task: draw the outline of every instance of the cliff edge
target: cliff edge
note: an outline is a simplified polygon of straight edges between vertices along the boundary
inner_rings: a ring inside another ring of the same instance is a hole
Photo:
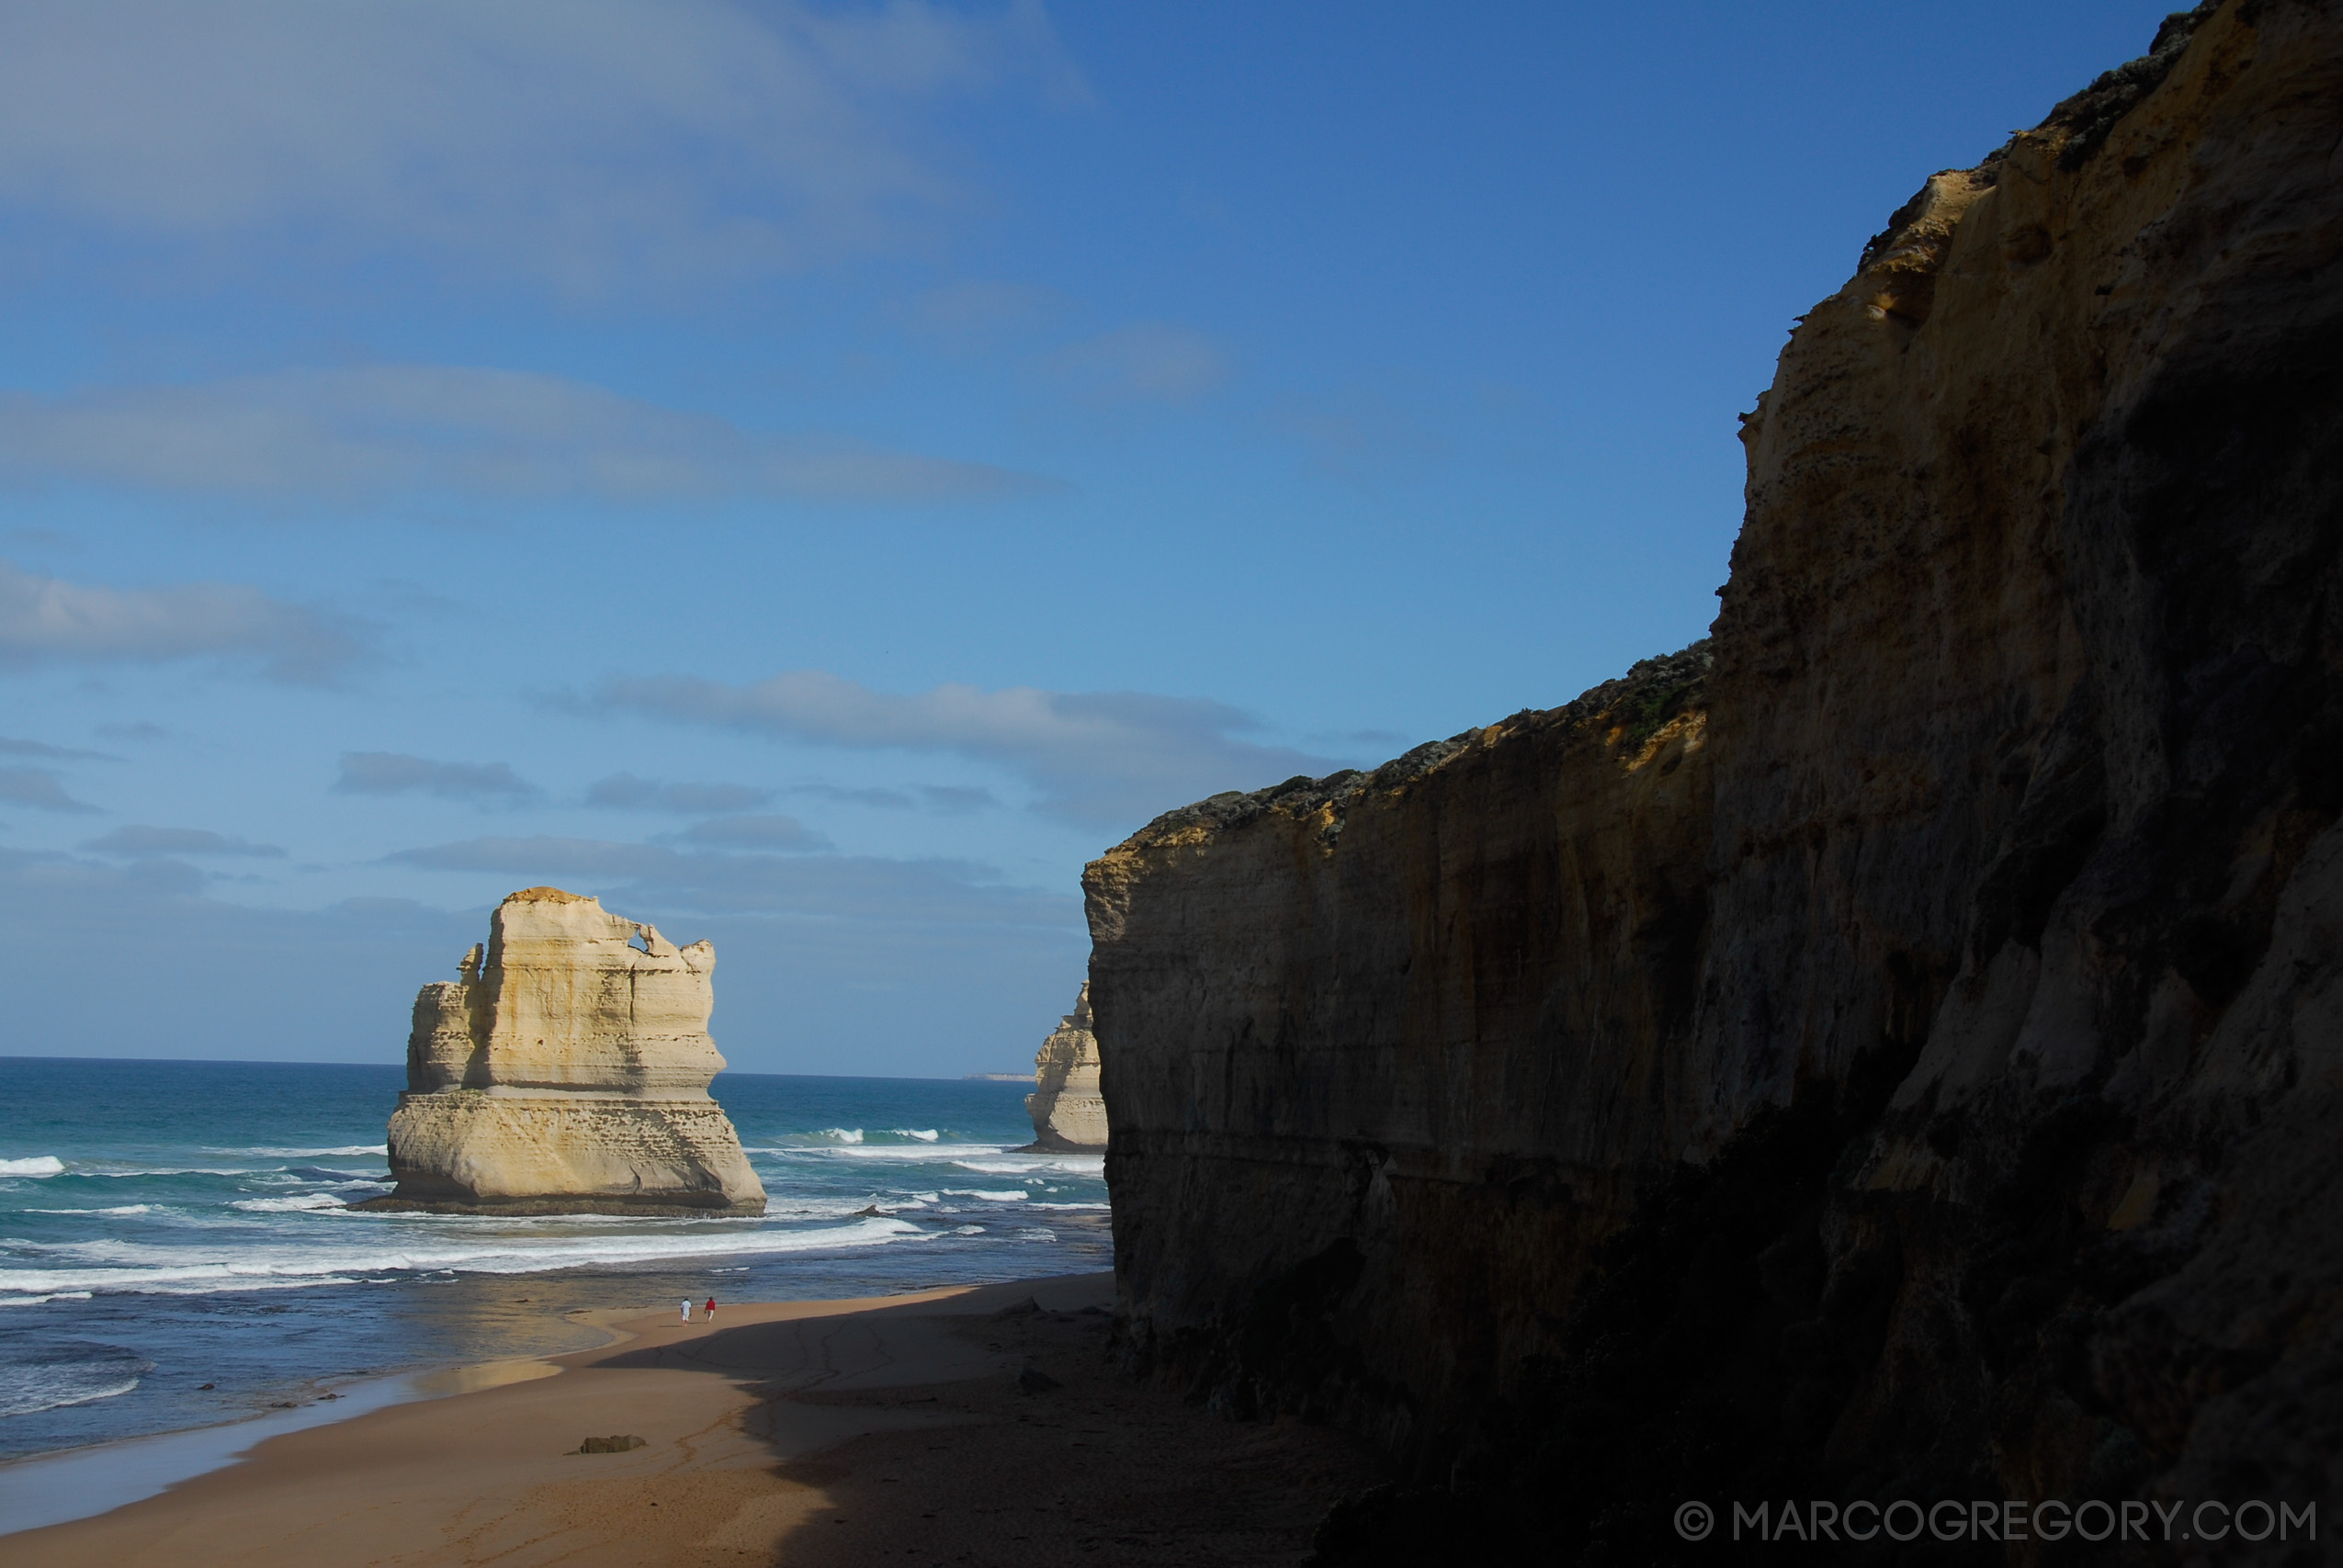
[[[1238,1414],[1284,1409],[1372,1431],[1408,1460],[1415,1484],[1329,1520],[1321,1561],[1423,1560],[1429,1542],[1535,1543],[1544,1557],[1647,1562],[1684,1551],[1671,1512],[1685,1498],[2284,1498],[2343,1505],[2343,5],[2230,0],[2168,19],[2147,56],[2108,74],[1975,168],[1935,175],[1796,330],[1745,430],[1748,512],[1711,639],[1549,712],[1523,714],[1363,773],[1219,798],[1160,818],[1085,874],[1126,1357]]]
[[[461,960],[458,981],[426,984],[415,1001],[406,1089],[390,1122],[388,1146],[394,1193],[358,1206],[468,1213],[762,1213],[766,1199],[729,1120],[706,1090],[724,1063],[707,1034],[715,953],[704,940],[678,949],[650,926],[606,912],[594,898],[541,886],[511,894],[492,915],[489,942]]]

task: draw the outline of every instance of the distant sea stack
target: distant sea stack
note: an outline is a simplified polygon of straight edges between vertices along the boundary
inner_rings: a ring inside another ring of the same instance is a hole
[[[2343,3],[2226,3],[2168,18],[2147,56],[2109,73],[1973,169],[1933,175],[1796,329],[1744,429],[1748,510],[1711,638],[1548,711],[1522,713],[1361,773],[1217,797],[1163,817],[1089,867],[1090,974],[1114,1142],[1106,1159],[1128,1359],[1230,1410],[1339,1420],[1395,1450],[1412,1484],[1364,1496],[1320,1529],[1315,1562],[1688,1562],[1684,1505],[1726,1506],[1826,1498],[1847,1517],[1904,1499],[2006,1498],[2016,1510],[2251,1497],[2343,1506]],[[2335,1550],[2206,1544],[2209,1562]]]
[[[492,915],[489,942],[461,960],[458,981],[426,984],[415,1002],[408,1060],[409,1086],[390,1122],[388,1144],[395,1192],[361,1207],[464,1213],[756,1213],[766,1200],[730,1121],[706,1090],[724,1064],[706,1029],[712,1009],[713,946],[704,940],[678,949],[651,926],[606,912],[594,897],[538,886],[509,895]]]
[[[1088,982],[1080,990],[1075,1010],[1062,1019],[1039,1049],[1036,1064],[1036,1090],[1025,1102],[1036,1131],[1035,1149],[1103,1148],[1108,1141],[1106,1112],[1100,1090],[1100,1055],[1092,1026]]]

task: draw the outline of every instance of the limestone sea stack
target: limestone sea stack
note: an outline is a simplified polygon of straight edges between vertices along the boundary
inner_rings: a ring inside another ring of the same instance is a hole
[[[1109,1139],[1105,1109],[1100,1091],[1100,1059],[1090,1010],[1088,982],[1079,991],[1076,1007],[1047,1038],[1036,1055],[1036,1091],[1025,1100],[1036,1133],[1033,1149],[1103,1148]]]
[[[366,1206],[462,1213],[760,1213],[766,1197],[708,1083],[725,1064],[706,1030],[712,1009],[713,945],[703,940],[678,949],[650,925],[606,912],[596,898],[541,886],[510,894],[492,915],[489,942],[461,960],[458,981],[426,984],[416,999],[408,1057],[409,1086],[390,1121],[387,1145],[396,1191]]]

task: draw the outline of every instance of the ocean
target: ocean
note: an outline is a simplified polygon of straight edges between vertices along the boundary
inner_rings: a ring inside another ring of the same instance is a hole
[[[1011,1153],[1032,1137],[1020,1083],[721,1074],[711,1089],[734,1122],[771,1201],[762,1218],[487,1217],[362,1213],[347,1204],[388,1190],[383,1129],[405,1075],[393,1066],[0,1057],[0,1459],[237,1420],[312,1402],[352,1382],[397,1371],[560,1352],[602,1341],[568,1314],[609,1305],[859,1296],[1111,1268],[1102,1156]]]

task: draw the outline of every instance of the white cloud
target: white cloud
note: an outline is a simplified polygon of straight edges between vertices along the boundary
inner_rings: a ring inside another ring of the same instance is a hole
[[[1171,403],[1191,402],[1217,388],[1228,378],[1228,358],[1211,340],[1189,329],[1160,322],[1138,322],[1059,350],[1044,362],[1043,369],[1067,384],[1078,396],[1097,402],[1158,401]]]
[[[881,6],[745,5],[709,0],[410,0],[393,6],[291,0],[76,0],[76,4],[0,8],[0,202],[44,223],[146,240],[300,239],[371,262],[402,250],[477,271],[525,276],[582,297],[798,268],[903,243],[970,199],[944,138],[925,130],[928,113],[1008,90],[1033,100],[1079,102],[1086,90],[1034,0],[971,9],[899,0]]]
[[[328,682],[367,654],[353,624],[269,597],[254,587],[197,582],[153,589],[124,589],[76,583],[32,573],[0,559],[0,669],[28,667],[51,661],[159,661],[207,656],[255,658],[272,679],[308,683]]]
[[[338,793],[386,795],[420,792],[455,798],[522,800],[539,794],[536,786],[517,777],[507,762],[478,763],[442,761],[407,754],[371,752],[344,752],[333,789]]]
[[[1038,788],[1046,809],[1087,823],[1136,825],[1160,812],[1225,789],[1261,787],[1296,773],[1331,772],[1332,761],[1240,738],[1262,728],[1258,720],[1223,704],[1134,693],[1057,693],[1026,687],[990,692],[956,683],[909,695],[876,692],[826,671],[787,672],[743,687],[686,676],[613,677],[594,694],[599,705],[666,718],[760,731],[796,739],[855,749],[952,752],[1007,767]]]
[[[56,812],[86,813],[99,809],[71,796],[53,771],[36,766],[0,767],[0,801]]]
[[[263,501],[363,502],[406,492],[447,492],[531,500],[584,499],[626,504],[736,498],[910,502],[1008,495],[1054,488],[1051,482],[990,466],[877,449],[837,439],[748,432],[715,415],[673,410],[552,375],[448,366],[386,365],[274,373],[198,384],[101,388],[53,398],[0,392],[0,476],[26,483],[60,479]]]
[[[515,886],[547,884],[583,888],[622,907],[628,900],[707,912],[787,914],[919,923],[1079,925],[1081,902],[1075,897],[1002,885],[991,867],[942,858],[912,861],[832,854],[692,852],[660,845],[539,835],[528,837],[489,837],[400,852],[387,858],[395,863],[441,871],[502,874]]]
[[[111,856],[140,858],[175,854],[271,858],[281,858],[286,852],[282,848],[203,829],[138,825],[127,825],[79,846],[85,851]]]

